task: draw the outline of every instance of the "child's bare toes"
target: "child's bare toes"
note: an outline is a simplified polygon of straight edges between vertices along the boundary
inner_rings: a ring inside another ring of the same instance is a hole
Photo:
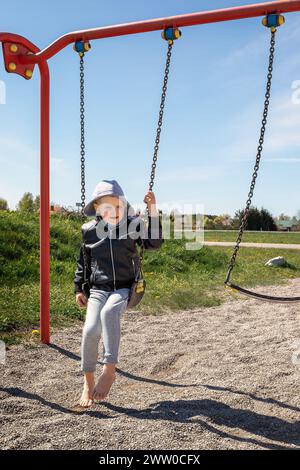
[[[93,404],[93,400],[91,399],[85,400],[87,399],[81,399],[79,403],[81,405],[79,406],[85,407],[89,407]]]
[[[93,392],[85,385],[83,390],[82,395],[79,401],[80,406],[85,407],[90,407],[93,403],[93,395],[92,397]]]
[[[115,373],[111,372],[106,372],[106,371],[101,374],[101,375],[96,386],[95,385],[94,391],[93,398],[97,400],[103,400],[108,394],[112,385],[115,380]]]

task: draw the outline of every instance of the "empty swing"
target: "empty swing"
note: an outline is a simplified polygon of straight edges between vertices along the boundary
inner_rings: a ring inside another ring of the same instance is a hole
[[[240,224],[239,231],[234,249],[228,266],[228,269],[225,280],[225,286],[255,299],[276,302],[300,302],[300,296],[290,297],[268,295],[249,290],[231,282],[230,279],[233,268],[234,269],[238,252],[242,238],[247,222],[257,176],[262,153],[269,106],[270,92],[271,88],[273,65],[275,46],[275,41],[276,27],[280,26],[284,23],[284,19],[283,15],[271,14],[262,19],[263,25],[269,28],[271,33],[267,80],[263,115],[260,132],[259,143],[257,149],[256,159],[248,196],[242,219]]]

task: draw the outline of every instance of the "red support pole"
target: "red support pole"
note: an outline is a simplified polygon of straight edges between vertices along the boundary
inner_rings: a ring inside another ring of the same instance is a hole
[[[50,182],[49,167],[49,148],[50,144],[49,140],[50,126],[49,118],[50,110],[50,76],[47,62],[43,62],[39,64],[40,74],[40,142],[40,331],[41,341],[48,345],[50,341],[50,190],[49,186]]]
[[[40,76],[40,338],[43,343],[49,344],[50,340],[50,232],[49,228],[50,214],[49,187],[49,125],[50,81],[49,70],[47,62],[43,62],[39,64]],[[2,42],[6,69],[9,60],[15,61],[17,65],[16,72],[25,77],[25,69],[19,66],[17,59],[17,52],[13,56],[8,45],[16,44],[19,50],[21,47],[31,53],[30,55],[36,54],[39,50],[36,46],[24,37],[10,33],[0,33],[0,42]]]

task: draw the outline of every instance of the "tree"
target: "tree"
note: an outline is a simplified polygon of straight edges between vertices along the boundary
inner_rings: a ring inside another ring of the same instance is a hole
[[[17,206],[17,210],[23,212],[33,212],[34,208],[33,196],[32,193],[28,192],[25,192],[23,196],[19,202]]]
[[[281,213],[278,217],[279,222],[281,220],[289,220],[290,218],[289,216],[284,214],[285,213]]]
[[[33,209],[36,213],[40,208],[40,195],[37,195],[34,200],[33,205]]]
[[[8,210],[8,205],[7,201],[3,198],[0,198],[0,210],[5,211],[3,210]]]
[[[226,229],[231,229],[233,224],[233,220],[231,216],[228,214],[224,214],[215,218],[214,220],[216,228],[219,229],[219,228],[223,230]]]
[[[277,226],[274,219],[270,213],[266,209],[262,208],[260,212],[261,218],[261,230],[266,231],[277,231]]]
[[[272,230],[276,231],[277,227],[273,218],[271,214],[267,210],[263,208],[260,210],[255,207],[250,207],[246,225],[244,230],[261,230],[268,231]],[[242,218],[244,214],[244,210],[238,210],[235,214],[234,224],[235,228],[239,228]]]
[[[204,229],[209,230],[214,230],[215,228],[215,224],[213,219],[207,216],[204,216]]]
[[[293,216],[292,219],[291,219],[294,225],[297,225],[298,221],[297,217],[295,216]]]

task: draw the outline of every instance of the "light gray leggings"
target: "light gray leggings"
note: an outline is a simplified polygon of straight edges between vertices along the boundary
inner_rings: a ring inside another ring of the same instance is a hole
[[[81,353],[81,371],[86,372],[95,372],[98,355],[99,342],[101,337],[101,331],[103,335],[103,358],[102,363],[117,363],[119,349],[121,329],[121,315],[126,310],[130,288],[117,289],[116,291],[109,292],[92,288],[90,291],[90,296],[88,300],[86,316],[82,334]]]

